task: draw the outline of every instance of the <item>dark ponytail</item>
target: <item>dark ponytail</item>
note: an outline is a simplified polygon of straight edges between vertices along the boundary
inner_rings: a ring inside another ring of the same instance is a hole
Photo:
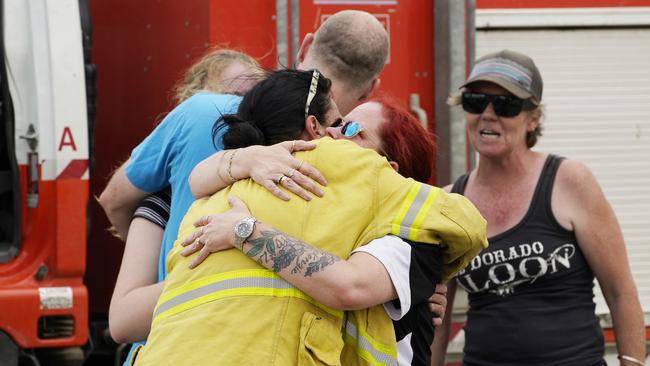
[[[212,134],[213,140],[223,128],[229,127],[223,136],[223,145],[225,149],[230,149],[244,147],[252,145],[269,145],[288,140],[298,139],[304,130],[305,122],[305,107],[313,75],[313,71],[281,70],[270,74],[268,78],[261,81],[252,89],[244,95],[236,115],[224,115],[214,124]],[[326,115],[331,106],[330,92],[331,82],[321,74],[318,79],[317,92],[309,107],[309,114],[315,116],[319,123],[326,124]]]
[[[226,149],[231,149],[256,145],[260,145],[264,144],[265,139],[263,134],[254,123],[242,119],[236,114],[230,115],[223,115],[213,127],[213,140],[218,135],[219,131],[227,127],[228,131],[223,135],[222,142]]]

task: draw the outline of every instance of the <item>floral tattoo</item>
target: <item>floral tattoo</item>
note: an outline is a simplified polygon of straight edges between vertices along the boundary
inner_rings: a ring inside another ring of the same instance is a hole
[[[255,238],[251,238],[245,242],[251,247],[247,250],[242,247],[242,251],[249,257],[255,260],[261,265],[271,269],[273,272],[277,273],[285,269],[289,270],[291,274],[302,273],[304,277],[309,277],[341,259],[315,248],[297,239],[291,237],[281,232],[271,230],[261,231],[261,236]]]

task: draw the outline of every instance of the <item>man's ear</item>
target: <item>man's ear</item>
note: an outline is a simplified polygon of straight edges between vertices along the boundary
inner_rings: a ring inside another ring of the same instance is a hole
[[[393,169],[397,172],[399,172],[399,164],[395,161],[389,161],[389,163]]]
[[[309,115],[305,120],[304,137],[306,137],[306,140],[311,140],[320,138],[324,136],[325,129],[313,115]]]
[[[379,87],[381,82],[380,78],[377,78],[372,81],[370,85],[362,95],[360,97],[358,101],[363,102],[369,98]]]
[[[303,63],[305,59],[312,44],[314,39],[314,37],[313,33],[307,33],[304,38],[302,43],[298,51],[297,56],[297,62],[298,64]]]

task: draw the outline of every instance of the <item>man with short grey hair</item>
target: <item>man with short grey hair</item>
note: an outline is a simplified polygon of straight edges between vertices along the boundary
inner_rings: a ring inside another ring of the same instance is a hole
[[[327,18],[314,35],[310,33],[306,35],[298,53],[298,69],[319,69],[324,75],[332,80],[332,91],[334,99],[343,116],[350,111],[360,102],[364,101],[379,85],[379,75],[387,60],[389,48],[389,38],[382,24],[373,16],[363,11],[345,10],[337,13]]]

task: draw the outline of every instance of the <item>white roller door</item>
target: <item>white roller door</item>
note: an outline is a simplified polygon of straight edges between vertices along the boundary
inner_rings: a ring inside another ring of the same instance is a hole
[[[476,30],[476,57],[505,48],[527,53],[536,61],[544,79],[544,102],[547,107],[547,116],[544,126],[545,132],[536,149],[557,154],[585,162],[598,179],[621,224],[633,273],[646,315],[650,310],[650,28],[589,28],[565,30],[545,29]],[[597,293],[597,312],[601,314],[609,312],[598,288]],[[478,13],[477,26],[481,23]]]

